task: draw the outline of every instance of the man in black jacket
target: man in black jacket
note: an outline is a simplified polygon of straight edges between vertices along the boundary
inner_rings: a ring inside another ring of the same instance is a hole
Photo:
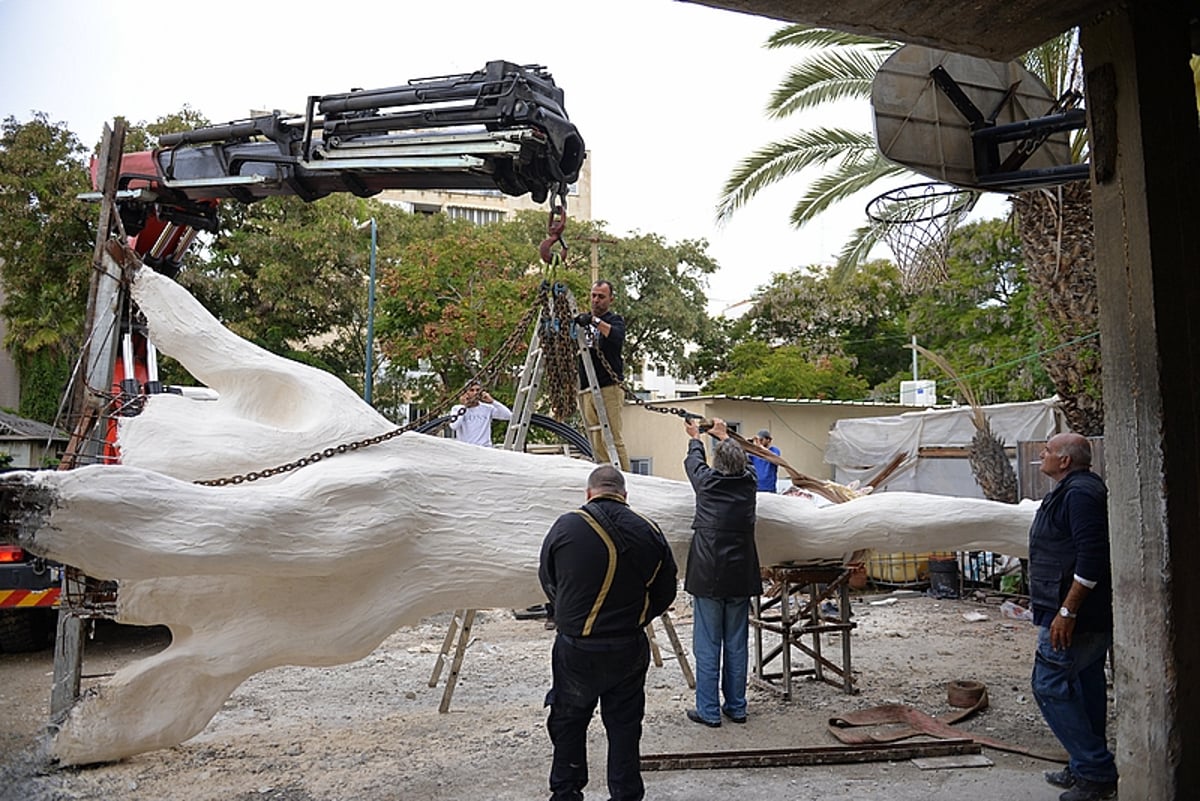
[[[757,477],[739,444],[728,437],[726,422],[715,417],[709,433],[718,440],[711,469],[706,462],[704,444],[695,418],[684,421],[690,439],[684,465],[696,495],[696,508],[686,570],[685,588],[693,597],[693,648],[696,665],[696,708],[687,712],[688,719],[712,727],[720,727],[722,714],[734,723],[745,723],[747,714],[748,626],[750,597],[761,594],[762,584],[755,539]],[[718,697],[718,683],[725,702]]]
[[[609,465],[601,465],[588,476],[585,506],[559,517],[546,536],[541,551],[539,578],[547,597],[554,606],[558,632],[552,654],[553,685],[545,700],[550,709],[547,727],[555,750],[550,775],[551,801],[578,800],[588,780],[586,733],[598,701],[608,740],[608,788],[612,801],[640,801],[645,795],[640,769],[640,737],[645,705],[644,683],[649,661],[649,649],[644,626],[669,608],[677,592],[677,570],[671,550],[657,524],[628,507],[623,473]]]
[[[624,364],[622,351],[626,327],[623,317],[610,309],[614,299],[612,283],[602,279],[593,284],[590,296],[590,312],[580,315],[576,322],[588,326],[592,342],[590,352],[618,460],[622,470],[629,471],[629,462],[623,438],[622,425]],[[609,455],[602,431],[592,428],[599,425],[599,419],[591,392],[581,392],[580,397],[580,410],[586,424],[596,463],[613,463],[613,455]],[[581,389],[587,390],[591,384],[581,361],[578,366]]]
[[[1079,434],[1066,433],[1053,436],[1041,452],[1041,472],[1059,483],[1043,498],[1031,527],[1029,549],[1030,596],[1035,625],[1040,627],[1032,679],[1033,693],[1047,723],[1071,757],[1065,770],[1046,773],[1047,782],[1068,789],[1060,797],[1060,801],[1096,801],[1113,797],[1117,789],[1117,771],[1106,738],[1107,695],[1104,662],[1112,642],[1112,588],[1105,484],[1091,469],[1092,456],[1089,441]]]

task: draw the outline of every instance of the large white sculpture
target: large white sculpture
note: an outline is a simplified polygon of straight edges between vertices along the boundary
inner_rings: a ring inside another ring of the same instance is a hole
[[[316,451],[387,432],[395,427],[329,374],[266,353],[223,328],[194,298],[172,281],[144,268],[135,275],[134,296],[149,320],[152,341],[220,395],[217,401],[196,401],[173,395],[154,396],[140,416],[122,420],[119,436],[124,465],[11,475],[4,480],[41,495],[48,509],[40,520],[27,520],[22,537],[30,550],[81,568],[91,576],[121,580],[117,619],[125,623],[169,625],[173,643],[162,652],[124,668],[77,703],[52,740],[50,753],[65,765],[106,761],[179,743],[202,729],[240,682],[254,673],[277,665],[335,665],[363,657],[400,626],[451,608],[521,607],[541,600],[536,573],[541,538],[557,516],[581,503],[590,464],[570,459],[490,450],[412,433],[268,479],[234,486],[210,487],[190,483],[283,464]],[[883,493],[824,508],[786,497],[759,496],[757,541],[763,563],[841,555],[863,547],[886,552],[983,549],[1023,555],[1034,507],[902,493]],[[628,487],[630,504],[659,522],[683,565],[694,502],[689,484],[631,474]],[[687,442],[680,425],[680,459]]]

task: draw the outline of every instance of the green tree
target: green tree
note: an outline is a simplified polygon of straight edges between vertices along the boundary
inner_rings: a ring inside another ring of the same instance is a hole
[[[564,262],[553,271],[540,263],[535,245],[545,237],[545,214],[526,212],[506,222],[477,226],[443,217],[419,218],[386,254],[380,268],[381,289],[376,330],[393,370],[403,371],[425,366],[437,379],[421,384],[422,398],[427,403],[456,386],[489,362],[533,303],[543,279],[563,283],[572,291],[579,306],[586,309],[591,270],[590,251],[571,245]],[[717,269],[702,240],[670,243],[654,233],[617,237],[607,233],[601,223],[574,220],[568,228],[568,243],[598,240],[599,276],[613,283],[617,300],[613,307],[627,319],[625,355],[627,365],[638,365],[644,355],[682,370],[688,344],[702,338],[711,326],[704,304],[705,277]],[[519,360],[504,371],[511,381]],[[518,344],[517,353],[523,353],[528,334]]]
[[[95,209],[75,197],[90,188],[82,144],[62,123],[52,123],[44,113],[37,113],[25,124],[9,116],[0,127],[0,277],[4,298],[0,311],[8,322],[8,333],[3,345],[12,353],[22,378],[19,415],[53,424],[72,364],[81,348],[94,236]]]
[[[456,387],[478,371],[507,340],[536,298],[542,275],[530,269],[537,253],[512,225],[499,224],[478,225],[440,215],[410,217],[406,230],[383,250],[386,255],[378,268],[379,290],[375,330],[385,355],[397,368],[413,370],[423,366],[438,379],[424,388],[426,401]],[[512,364],[504,364],[501,375],[511,379]]]
[[[910,297],[903,291],[898,270],[887,261],[871,261],[845,279],[836,281],[831,268],[819,267],[774,276],[772,282],[760,293],[748,315],[751,335],[764,341],[792,345],[810,361],[831,357],[844,357],[857,375],[869,386],[875,385],[901,368],[908,358],[901,345],[908,339],[905,327]]]
[[[1009,222],[997,219],[967,224],[951,235],[947,278],[911,300],[905,327],[923,346],[945,358],[983,403],[1029,400],[1050,396],[1054,390],[1036,354],[1043,342],[1034,321],[1034,310],[1019,238]],[[937,379],[942,397],[953,396],[965,403],[952,382],[934,366],[926,363],[921,377]],[[892,396],[898,391],[898,381],[912,377],[901,369],[877,388]]]
[[[852,374],[852,368],[848,359],[841,356],[824,357],[812,362],[802,348],[790,345],[772,347],[763,341],[751,340],[736,345],[729,354],[729,368],[706,385],[705,391],[725,394],[785,398],[857,400],[865,396],[869,386],[864,380]]]

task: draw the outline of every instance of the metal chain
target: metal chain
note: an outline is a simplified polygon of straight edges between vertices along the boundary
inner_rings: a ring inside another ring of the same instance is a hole
[[[533,320],[545,303],[550,284],[544,280],[539,288],[536,300],[525,312],[515,328],[489,361],[482,367],[456,392],[445,392],[427,413],[404,426],[382,434],[327,448],[291,462],[265,469],[216,479],[198,480],[192,483],[205,486],[225,486],[241,484],[293,471],[335,456],[385,442],[414,429],[433,419],[456,397],[475,381],[481,381],[485,378],[494,379],[502,364],[508,363],[518,343],[522,342]],[[456,420],[466,409],[451,418]]]
[[[541,332],[541,344],[544,354],[546,391],[545,395],[557,420],[567,420],[577,409],[577,351],[572,334],[574,312],[572,298],[564,286],[556,284],[551,304],[550,319],[545,321]]]
[[[674,415],[686,419],[703,419],[703,415],[698,414],[679,407],[669,407],[653,405],[640,397],[618,376],[601,349],[595,348],[594,353],[614,383],[621,387],[627,400],[631,400],[637,405],[649,411],[670,415]]]

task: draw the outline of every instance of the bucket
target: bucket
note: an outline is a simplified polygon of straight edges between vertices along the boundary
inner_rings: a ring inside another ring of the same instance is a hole
[[[929,561],[930,589],[930,594],[938,598],[957,598],[959,594],[959,567],[957,557],[931,557]]]

